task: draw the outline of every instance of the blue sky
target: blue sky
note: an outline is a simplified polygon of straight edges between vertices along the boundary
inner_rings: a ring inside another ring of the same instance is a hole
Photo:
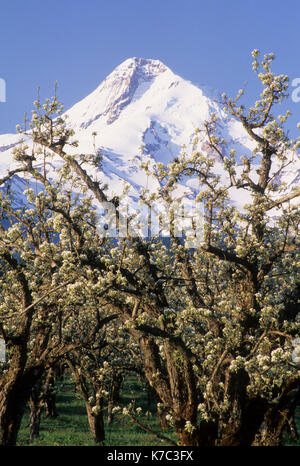
[[[129,57],[138,57],[160,59],[176,73],[200,86],[204,85],[233,95],[247,80],[249,101],[254,98],[255,80],[251,67],[251,52],[255,47],[264,52],[275,52],[274,70],[279,73],[288,74],[292,80],[300,76],[299,30],[300,0],[230,0],[226,1],[220,0],[109,0],[2,0],[0,12],[0,77],[6,81],[6,103],[0,102],[0,133],[14,132],[16,124],[22,122],[25,110],[30,114],[37,87],[41,87],[41,97],[50,97],[53,93],[54,82],[58,80],[58,96],[67,109],[94,90],[100,83],[116,66]],[[292,129],[299,120],[300,103],[295,103],[290,98],[287,104],[293,114],[290,124]]]

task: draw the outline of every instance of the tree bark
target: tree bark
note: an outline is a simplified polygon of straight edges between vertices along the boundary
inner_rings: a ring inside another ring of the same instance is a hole
[[[18,432],[20,428],[22,418],[31,393],[32,387],[35,385],[41,374],[39,368],[32,368],[17,377],[10,373],[6,380],[6,383],[2,385],[0,395],[0,445],[16,446]]]
[[[161,429],[164,430],[168,428],[168,423],[166,417],[166,416],[168,413],[168,412],[163,405],[161,407],[160,405],[157,411],[158,418],[159,424]]]
[[[121,373],[116,373],[118,374],[113,374],[110,385],[109,394],[107,413],[107,425],[111,425],[113,421],[113,409],[117,402],[119,401],[120,397],[120,391],[123,379],[123,377]]]
[[[58,416],[56,408],[56,397],[55,384],[55,380],[54,378],[51,374],[47,379],[46,384],[46,388],[44,396],[45,405],[46,413],[46,417],[55,418]]]
[[[103,444],[105,439],[105,433],[104,424],[103,413],[102,408],[99,413],[95,414],[96,413],[92,412],[92,408],[88,402],[85,402],[89,425],[92,433],[93,439],[96,444]]]
[[[32,388],[29,400],[30,416],[29,414],[30,419],[29,422],[30,438],[29,442],[32,443],[39,437],[40,425],[40,421],[42,406],[43,403],[41,393],[42,389],[41,384],[41,380],[39,380],[36,385]]]

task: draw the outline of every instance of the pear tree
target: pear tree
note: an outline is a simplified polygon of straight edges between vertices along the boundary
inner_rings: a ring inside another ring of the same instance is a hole
[[[88,169],[90,164],[99,162],[99,155],[75,154],[67,149],[77,143],[71,139],[74,134],[62,115],[62,109],[55,96],[43,106],[37,100],[29,131],[20,128],[24,135],[33,139],[32,153],[24,143],[14,152],[19,165],[15,170],[27,172],[43,187],[38,197],[47,196],[46,207],[53,213],[52,224],[59,235],[57,242],[39,249],[37,260],[56,270],[57,264],[62,264],[52,276],[52,287],[72,280],[67,286],[68,293],[57,299],[66,312],[72,312],[77,298],[93,292],[107,315],[105,322],[116,315],[139,349],[139,356],[146,377],[164,410],[182,445],[278,445],[282,440],[282,431],[287,424],[294,433],[293,417],[299,393],[299,202],[300,188],[289,189],[284,180],[285,174],[293,169],[298,156],[299,140],[291,140],[284,129],[289,112],[282,116],[273,113],[288,93],[288,76],[276,75],[270,70],[274,56],[268,53],[259,61],[259,52],[255,49],[253,68],[262,87],[261,94],[253,106],[247,109],[241,102],[244,89],[233,99],[223,93],[222,104],[230,119],[242,127],[250,142],[250,149],[240,153],[220,134],[218,116],[214,115],[197,130],[192,144],[167,165],[144,166],[149,175],[157,179],[160,187],[157,192],[141,192],[141,202],[148,206],[157,201],[171,206],[176,198],[178,185],[187,180],[198,186],[195,193],[195,201],[202,204],[204,215],[203,237],[201,243],[192,248],[187,237],[177,237],[174,212],[170,216],[170,239],[167,245],[158,233],[147,240],[135,235],[110,239],[97,235],[97,214],[93,207],[93,201],[106,206],[110,202],[116,207],[117,229],[123,220],[118,203]],[[60,190],[47,174],[47,161],[56,156],[61,162]],[[69,209],[75,191],[79,192],[76,208]],[[244,199],[242,208],[234,202],[237,198]]]

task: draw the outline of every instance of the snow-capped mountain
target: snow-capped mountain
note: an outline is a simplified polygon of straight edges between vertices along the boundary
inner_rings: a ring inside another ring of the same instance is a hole
[[[195,130],[203,127],[203,123],[213,111],[219,118],[219,129],[224,138],[229,142],[228,148],[223,148],[224,154],[232,148],[237,149],[237,154],[247,155],[256,145],[244,131],[241,124],[225,115],[211,95],[175,74],[159,60],[130,58],[117,67],[93,92],[66,112],[68,116],[68,123],[75,131],[74,139],[78,140],[79,146],[69,150],[75,155],[79,153],[94,153],[95,149],[102,151],[103,161],[98,171],[95,167],[93,175],[100,181],[107,184],[112,195],[120,195],[125,181],[131,184],[131,196],[136,197],[141,187],[157,188],[154,181],[139,169],[139,162],[143,157],[151,163],[166,162],[179,155],[183,145],[190,150]],[[12,149],[19,139],[19,135],[0,135],[0,178],[16,165],[11,156]],[[298,156],[297,170],[285,170],[285,181],[288,187],[300,182],[300,161]],[[13,186],[17,196],[21,196],[26,184],[21,175],[15,175]],[[183,195],[192,195],[198,184],[192,179],[180,188]],[[232,189],[230,194],[233,201],[240,205],[248,200],[246,194],[241,197],[241,190]],[[213,156],[206,143],[203,139],[201,149],[208,156]],[[55,157],[49,170],[55,174],[55,168],[61,164]],[[222,175],[223,170],[221,161],[217,159],[216,170]],[[143,146],[143,155],[140,153]]]

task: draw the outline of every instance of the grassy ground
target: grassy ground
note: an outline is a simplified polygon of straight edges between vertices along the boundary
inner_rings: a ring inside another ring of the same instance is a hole
[[[42,412],[39,438],[35,441],[33,445],[42,446],[90,446],[94,445],[87,419],[85,408],[82,401],[75,392],[71,384],[64,388],[58,383],[57,406],[58,417],[54,419],[49,419],[45,417],[45,411]],[[105,445],[110,446],[157,446],[162,445],[166,446],[169,444],[161,441],[152,435],[143,431],[126,417],[119,415],[115,415],[114,421],[111,426],[106,426],[105,436],[106,434]],[[155,432],[160,432],[155,413],[154,405],[148,405],[147,394],[142,388],[140,384],[133,379],[129,379],[125,384],[123,394],[120,405],[125,405],[134,399],[136,407],[142,407],[144,413],[148,410],[153,413],[150,417],[143,415],[139,419],[143,423],[149,425]],[[18,437],[18,445],[29,445],[28,413],[26,411]],[[170,431],[163,434],[176,441],[175,435]]]

